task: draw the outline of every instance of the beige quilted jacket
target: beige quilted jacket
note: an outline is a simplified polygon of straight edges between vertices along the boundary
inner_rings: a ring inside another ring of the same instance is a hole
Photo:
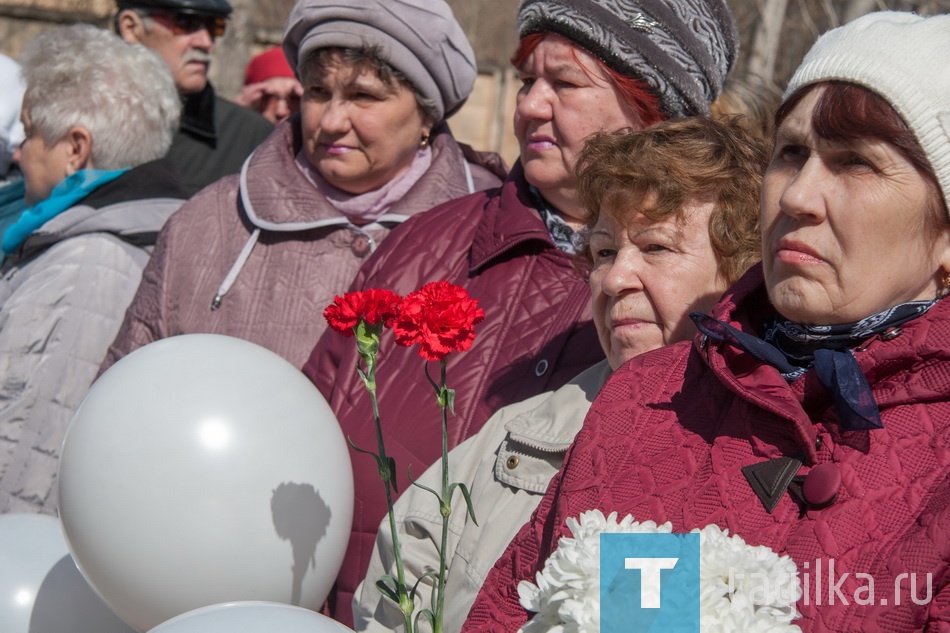
[[[461,493],[454,496],[447,547],[449,572],[446,590],[444,631],[459,631],[488,571],[540,501],[549,482],[559,468],[594,399],[611,372],[606,359],[587,370],[556,391],[544,393],[500,409],[477,433],[450,452],[450,481],[465,483],[471,494],[477,525],[468,518]],[[438,570],[442,523],[437,501],[426,491],[412,486],[398,500],[395,507],[400,544],[409,586],[427,571]],[[396,575],[388,519],[382,521],[366,578],[357,591],[353,605],[355,630],[379,633],[402,629],[403,618],[398,606],[379,592],[374,583],[382,574]],[[441,487],[441,466],[438,462],[426,470],[418,482],[436,490]],[[419,587],[417,609],[430,608],[431,581]]]
[[[192,197],[166,224],[134,300],[100,370],[103,371],[129,352],[155,340],[186,333],[215,333],[242,338],[272,350],[300,368],[326,325],[321,313],[335,295],[346,290],[363,261],[392,226],[443,201],[498,184],[501,180],[482,166],[468,163],[462,149],[444,127],[433,138],[432,166],[395,207],[375,223],[360,228],[353,225],[325,200],[293,163],[300,146],[298,117],[293,117],[278,128],[246,161],[240,174],[223,178]]]

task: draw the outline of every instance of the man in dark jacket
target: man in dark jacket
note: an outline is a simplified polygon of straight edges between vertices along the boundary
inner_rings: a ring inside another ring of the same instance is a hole
[[[183,177],[189,196],[221,177],[238,172],[244,160],[273,129],[271,124],[256,113],[217,96],[207,76],[215,39],[223,34],[232,9],[227,0],[117,0],[118,13],[115,19],[116,32],[127,42],[146,46],[159,54],[171,70],[183,102],[180,127],[167,157],[177,166]]]

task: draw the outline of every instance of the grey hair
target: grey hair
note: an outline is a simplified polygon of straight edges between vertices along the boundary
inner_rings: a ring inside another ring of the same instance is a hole
[[[23,102],[29,111],[32,133],[39,134],[48,145],[60,141],[75,127],[85,127],[93,138],[91,159],[96,168],[108,170],[132,167],[163,157],[167,153],[179,124],[181,101],[169,69],[158,55],[141,45],[130,45],[113,33],[87,25],[76,24],[47,30],[29,41],[20,57],[21,71],[27,86]]]
[[[113,30],[117,35],[121,36],[120,19],[123,13],[127,11],[135,13],[142,21],[144,31],[148,34],[154,30],[154,21],[150,15],[145,10],[141,9],[130,8],[128,9],[120,10],[113,16],[112,23]]]
[[[146,34],[150,34],[154,31],[155,25],[155,21],[145,10],[132,9],[139,16],[141,20],[143,25],[143,29]]]
[[[330,64],[338,60],[358,68],[372,70],[381,81],[390,86],[395,82],[405,85],[413,94],[417,103],[423,114],[434,122],[442,120],[435,100],[424,97],[403,72],[395,68],[385,60],[380,47],[368,44],[358,48],[328,47],[317,49],[309,53],[300,66],[300,76],[303,83],[307,84],[322,74]]]

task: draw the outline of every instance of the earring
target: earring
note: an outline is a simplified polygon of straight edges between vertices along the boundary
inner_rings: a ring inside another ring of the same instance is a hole
[[[941,288],[938,290],[937,297],[941,299],[947,297],[950,292],[950,272],[944,271],[941,277]]]
[[[420,149],[425,149],[428,147],[430,139],[430,134],[427,130],[422,132],[421,140],[419,146]]]

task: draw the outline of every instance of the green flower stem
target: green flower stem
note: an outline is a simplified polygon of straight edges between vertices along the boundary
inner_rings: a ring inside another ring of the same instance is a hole
[[[412,614],[415,606],[406,586],[404,566],[399,545],[392,492],[395,473],[391,471],[389,458],[386,453],[382,431],[376,391],[374,383],[373,389],[369,389],[373,410],[378,447],[380,459],[385,468],[385,474],[381,469],[380,476],[384,479],[390,528],[393,544],[394,556],[397,574],[397,585],[396,590],[399,597],[399,607],[404,617],[405,629],[406,633],[413,633]]]
[[[398,606],[404,617],[405,633],[413,633],[413,621],[412,616],[415,606],[405,582],[405,571],[400,549],[394,511],[393,493],[396,475],[393,462],[387,455],[381,426],[376,387],[376,371],[381,325],[371,326],[361,321],[355,330],[358,351],[366,366],[365,372],[360,371],[360,375],[370,396],[373,410],[378,452],[378,469],[385,488],[390,528],[393,544],[394,557],[397,574],[395,591],[398,598]]]
[[[442,531],[441,535],[440,564],[438,579],[437,605],[435,611],[435,621],[433,627],[433,633],[442,633],[443,627],[443,621],[447,558],[446,554],[448,534],[449,518],[451,511],[451,493],[449,489],[448,454],[447,412],[448,404],[446,381],[446,362],[444,358],[440,361],[440,382],[439,395],[442,423],[442,446],[441,469],[442,480],[441,499]]]

